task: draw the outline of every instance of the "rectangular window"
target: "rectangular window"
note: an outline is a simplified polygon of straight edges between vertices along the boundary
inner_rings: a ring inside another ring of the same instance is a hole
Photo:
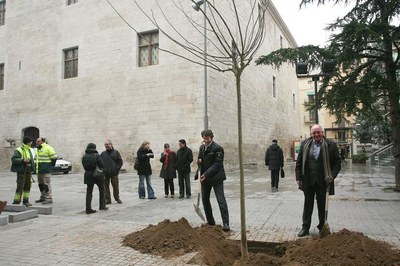
[[[339,131],[338,134],[338,140],[341,141],[346,141],[346,132],[344,131]]]
[[[74,47],[76,48],[72,48],[64,50],[64,78],[66,79],[76,77],[78,76],[78,47]]]
[[[276,98],[276,78],[277,77],[273,76],[273,80],[272,93],[273,97]]]
[[[6,4],[6,0],[0,0],[0,26],[4,25],[5,24],[5,20]]]
[[[151,65],[155,65],[159,63],[159,32],[157,31],[152,31],[154,32],[144,33],[140,33],[139,36],[139,67],[142,67]]]
[[[284,37],[280,36],[280,49],[284,48],[283,47],[283,38]]]
[[[311,121],[316,121],[316,119],[315,108],[313,108],[308,111],[309,113],[310,122]],[[308,95],[308,104],[310,105],[314,105],[314,95]]]
[[[71,5],[76,3],[79,1],[77,0],[67,0],[67,5]]]
[[[4,88],[4,64],[0,64],[0,90],[3,90]]]

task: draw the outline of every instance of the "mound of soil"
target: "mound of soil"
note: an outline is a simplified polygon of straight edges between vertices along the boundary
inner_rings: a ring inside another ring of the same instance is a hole
[[[292,242],[278,243],[248,242],[250,260],[241,261],[241,250],[239,241],[228,239],[229,233],[223,232],[221,226],[211,226],[191,227],[186,219],[182,218],[176,222],[165,220],[156,225],[150,225],[145,229],[126,235],[123,240],[123,245],[131,247],[143,253],[149,253],[167,258],[178,256],[192,252],[198,252],[196,256],[188,263],[214,265],[233,265],[237,266],[246,265],[371,265],[400,265],[400,250],[392,248],[389,244],[371,239],[358,232],[352,232],[345,229],[324,238],[312,238],[300,239]]]

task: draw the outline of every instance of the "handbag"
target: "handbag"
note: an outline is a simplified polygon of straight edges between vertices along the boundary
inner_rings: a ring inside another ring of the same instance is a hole
[[[103,179],[105,175],[103,171],[103,169],[102,169],[98,166],[96,164],[96,167],[93,173],[93,177],[96,179]]]
[[[281,168],[280,172],[281,178],[284,178],[285,177],[285,173],[283,168]]]

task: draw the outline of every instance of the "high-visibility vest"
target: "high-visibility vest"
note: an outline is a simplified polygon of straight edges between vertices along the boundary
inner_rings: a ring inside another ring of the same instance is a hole
[[[18,150],[17,151],[21,154],[21,158],[24,159],[31,159],[31,157],[30,146],[24,144],[16,149]]]
[[[57,155],[53,148],[49,145],[45,143],[43,143],[41,148],[39,149],[37,148],[35,149],[36,171],[38,174],[41,169],[45,169],[45,172],[49,172],[51,170],[52,166],[52,160],[53,160],[57,159]],[[44,167],[39,167],[39,165],[41,165]]]

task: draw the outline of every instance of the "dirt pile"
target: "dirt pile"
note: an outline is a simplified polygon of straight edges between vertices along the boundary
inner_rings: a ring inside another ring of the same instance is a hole
[[[240,261],[241,254],[239,241],[227,239],[230,233],[224,233],[220,226],[208,227],[210,226],[191,227],[186,219],[182,218],[176,222],[165,220],[156,225],[151,225],[140,231],[132,233],[124,237],[123,245],[131,247],[143,253],[149,253],[167,258],[178,256],[191,252],[199,252],[190,263],[196,264],[219,265],[297,265],[400,265],[400,250],[394,249],[386,243],[370,239],[361,233],[351,232],[345,229],[324,238],[312,238],[300,239],[294,242],[276,243],[265,243],[249,242],[250,261]]]

